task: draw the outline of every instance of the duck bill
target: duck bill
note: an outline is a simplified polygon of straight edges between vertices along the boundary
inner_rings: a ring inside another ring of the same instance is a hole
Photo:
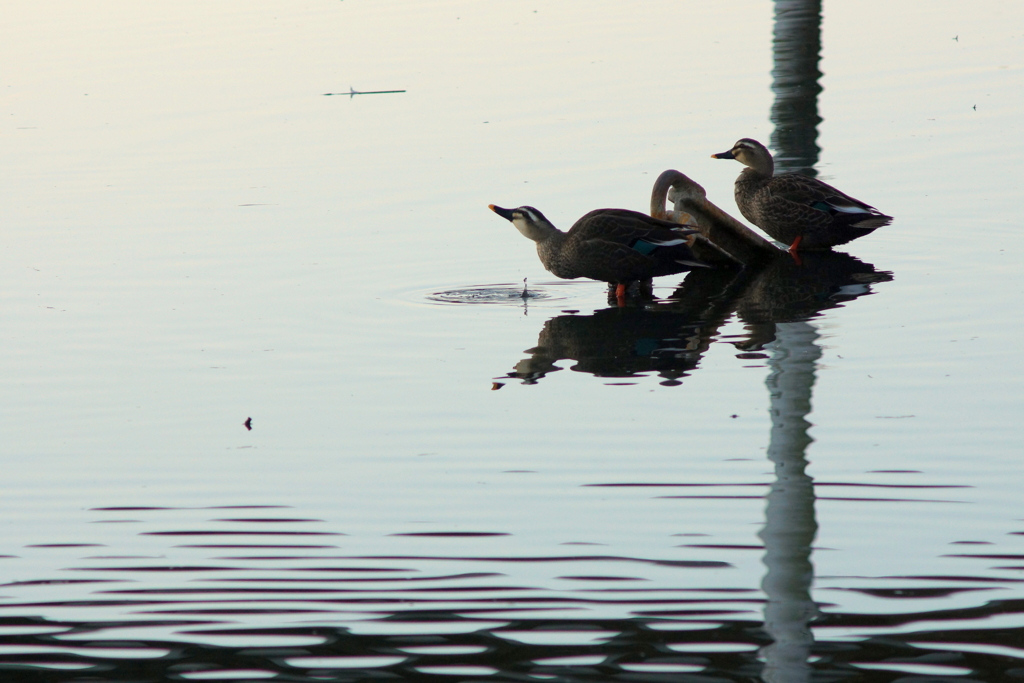
[[[711,158],[722,159],[735,159],[735,158],[731,150],[724,152],[711,155]]]
[[[494,212],[507,220],[512,221],[513,219],[513,214],[512,210],[499,207],[492,204],[487,206]]]

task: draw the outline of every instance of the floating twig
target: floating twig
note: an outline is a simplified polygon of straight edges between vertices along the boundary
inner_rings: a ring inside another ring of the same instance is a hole
[[[347,94],[343,92],[339,93],[325,93],[324,96],[344,95],[348,94],[351,100],[355,95],[374,94],[382,94],[403,93],[407,90],[395,90],[373,91],[356,91],[350,85],[350,90]]]

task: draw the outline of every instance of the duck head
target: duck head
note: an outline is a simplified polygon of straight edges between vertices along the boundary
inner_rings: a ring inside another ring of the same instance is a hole
[[[772,156],[768,149],[758,141],[748,138],[744,138],[737,141],[729,151],[713,154],[711,158],[724,159],[734,159],[762,174],[772,177],[774,170],[774,164]]]
[[[523,206],[512,209],[507,209],[492,204],[488,207],[500,216],[511,222],[523,235],[532,240],[538,242],[545,240],[555,232],[559,232],[541,212],[531,206]]]

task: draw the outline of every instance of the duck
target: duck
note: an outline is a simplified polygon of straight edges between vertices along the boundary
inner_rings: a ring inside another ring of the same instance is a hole
[[[795,173],[774,175],[774,159],[764,144],[750,138],[744,138],[737,141],[730,150],[712,155],[715,159],[735,159],[747,167],[740,174],[735,183],[735,200],[743,216],[776,240],[787,245],[789,252],[795,256],[799,250],[826,250],[866,235],[890,223],[893,218],[817,179]]]
[[[566,233],[557,228],[536,208],[527,205],[509,209],[490,204],[489,209],[513,224],[523,235],[534,241],[542,265],[555,276],[564,279],[587,278],[615,285],[615,295],[621,304],[628,286],[635,282],[644,282],[654,277],[676,274],[707,266],[693,255],[689,246],[696,230],[627,209],[597,209],[585,214]]]
[[[699,228],[698,224],[694,216],[678,209],[665,209],[670,190],[674,189],[677,184],[686,183],[689,179],[679,171],[670,169],[661,173],[656,180],[652,190],[650,202],[650,216],[692,228]]]

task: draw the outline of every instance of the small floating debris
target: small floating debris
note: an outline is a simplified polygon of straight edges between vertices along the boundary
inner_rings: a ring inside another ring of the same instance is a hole
[[[357,91],[350,86],[349,92],[331,93],[324,93],[324,96],[349,95],[351,100],[355,95],[376,94],[383,94],[404,93],[408,91],[404,90],[393,90],[371,91]]]

